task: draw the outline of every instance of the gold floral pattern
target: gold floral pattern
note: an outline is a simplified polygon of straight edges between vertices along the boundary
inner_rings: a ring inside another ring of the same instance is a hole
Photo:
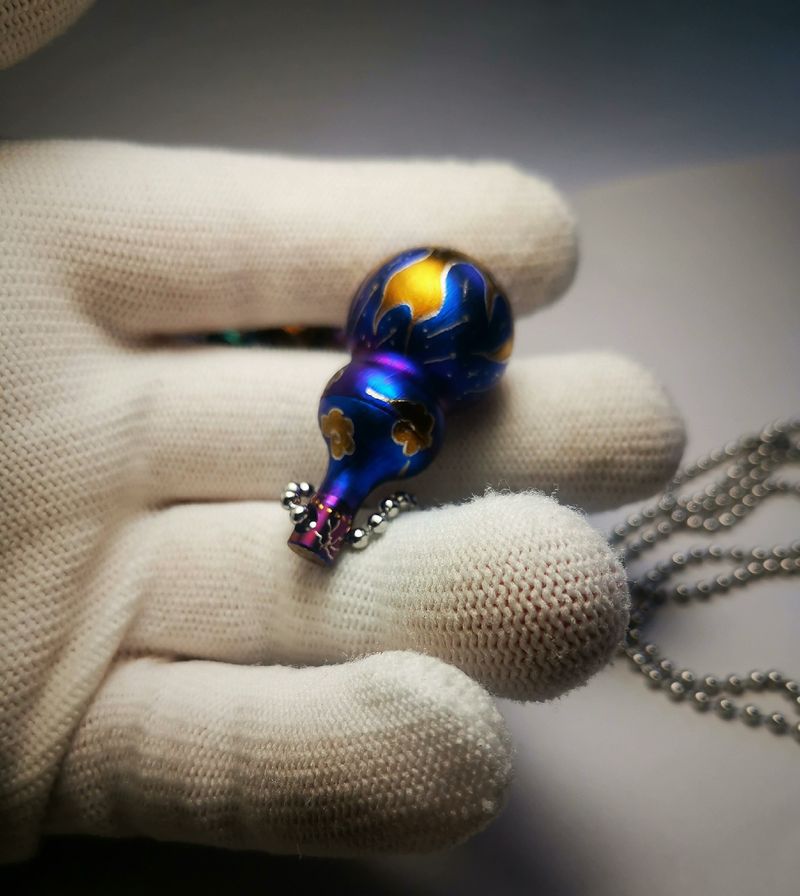
[[[412,457],[422,450],[430,447],[433,442],[434,418],[423,405],[415,402],[395,400],[391,404],[402,413],[402,418],[394,423],[391,433],[393,441],[403,447],[403,454],[407,457]]]
[[[321,430],[325,438],[329,440],[329,448],[331,455],[335,460],[339,460],[346,455],[351,455],[355,452],[354,431],[353,421],[344,414],[341,409],[334,407],[329,412],[322,416],[320,423]]]

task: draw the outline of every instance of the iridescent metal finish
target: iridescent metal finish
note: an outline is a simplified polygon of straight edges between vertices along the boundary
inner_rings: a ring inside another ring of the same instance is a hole
[[[288,544],[298,553],[327,566],[334,561],[363,501],[375,487],[386,481],[414,476],[430,464],[443,442],[445,413],[476,400],[500,380],[513,346],[513,321],[509,304],[489,273],[461,254],[447,249],[422,248],[406,251],[391,259],[366,279],[353,298],[347,325],[347,342],[353,360],[333,376],[325,388],[319,406],[319,425],[329,449],[329,466],[321,487],[310,499],[304,516],[296,525]]]

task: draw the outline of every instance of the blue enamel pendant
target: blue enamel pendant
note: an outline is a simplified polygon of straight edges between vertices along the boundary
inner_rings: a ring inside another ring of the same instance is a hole
[[[345,334],[353,359],[330,379],[322,394],[318,412],[319,426],[328,446],[329,464],[323,483],[299,514],[288,545],[300,555],[326,566],[334,563],[364,499],[381,483],[415,476],[430,464],[443,442],[445,414],[479,399],[498,381],[504,371],[513,346],[513,322],[510,305],[489,273],[472,260],[450,249],[420,248],[398,254],[366,278],[352,301]]]

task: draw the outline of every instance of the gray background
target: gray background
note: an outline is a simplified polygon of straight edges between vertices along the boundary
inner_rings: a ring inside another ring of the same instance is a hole
[[[631,354],[657,372],[687,417],[690,457],[773,419],[800,412],[800,205],[800,16],[796,3],[576,3],[350,4],[226,2],[108,2],[88,13],[65,37],[0,77],[0,132],[7,137],[86,136],[243,147],[311,154],[423,154],[507,157],[556,181],[572,200],[582,224],[582,263],[576,283],[564,301],[521,325],[519,344],[526,353],[609,347]],[[96,889],[137,892],[160,883],[205,891],[322,888],[327,892],[550,894],[793,894],[800,885],[800,744],[699,715],[649,691],[620,663],[574,694],[547,706],[500,705],[518,743],[517,777],[507,810],[493,826],[464,846],[440,856],[339,862],[235,854],[169,845],[60,840],[49,843],[38,860],[0,875],[20,893]],[[782,582],[757,586],[706,606],[665,610],[652,632],[667,652],[703,674],[774,666],[799,677],[797,584]],[[799,537],[796,501],[765,506],[734,537],[747,546]],[[621,516],[614,512],[595,518],[604,529]]]

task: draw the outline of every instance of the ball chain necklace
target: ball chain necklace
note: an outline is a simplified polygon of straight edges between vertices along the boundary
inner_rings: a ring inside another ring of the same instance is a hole
[[[658,646],[644,637],[644,629],[658,609],[669,602],[684,605],[729,592],[763,579],[800,574],[800,539],[789,544],[747,549],[702,544],[675,553],[628,580],[631,602],[630,621],[620,652],[653,689],[665,692],[672,700],[686,702],[702,713],[710,711],[723,720],[737,719],[754,728],[762,725],[778,736],[792,732],[800,743],[800,721],[791,721],[783,711],[763,710],[747,699],[748,692],[771,692],[786,699],[800,714],[800,682],[776,670],[753,670],[746,674],[700,676],[665,656]],[[800,461],[800,419],[772,423],[757,434],[746,435],[680,469],[657,499],[613,528],[608,538],[627,568],[654,547],[683,531],[707,535],[733,528],[769,498],[781,494],[800,495],[800,482],[788,480],[779,475],[785,466]],[[345,541],[355,550],[365,549],[373,536],[381,536],[398,513],[416,507],[416,499],[404,491],[386,497],[364,526],[351,526]],[[300,517],[307,502],[316,490],[308,483],[289,482],[281,501],[292,517]],[[727,561],[729,570],[691,583],[670,584],[673,577],[687,569]],[[699,478],[718,470],[717,478],[698,491],[679,492]]]
[[[764,725],[777,736],[792,732],[800,742],[800,721],[789,721],[784,711],[765,711],[749,701],[748,692],[772,691],[788,700],[796,712],[800,712],[800,682],[776,670],[753,670],[746,674],[699,676],[663,655],[658,646],[644,638],[643,628],[659,607],[670,601],[681,604],[705,600],[766,578],[800,574],[800,540],[788,544],[748,550],[703,544],[675,553],[628,581],[632,605],[629,625],[621,652],[654,689],[665,691],[674,700],[687,702],[703,713],[710,710],[724,720],[738,719],[752,727]],[[769,498],[781,494],[800,495],[800,482],[787,480],[780,475],[782,468],[800,460],[800,420],[774,422],[755,435],[746,435],[698,459],[695,463],[679,470],[661,496],[614,528],[608,540],[619,549],[625,567],[658,544],[683,531],[711,534],[734,527]],[[730,570],[692,583],[669,584],[677,572],[709,562],[727,561]],[[718,470],[720,474],[701,491],[679,494],[680,490],[704,474]]]

